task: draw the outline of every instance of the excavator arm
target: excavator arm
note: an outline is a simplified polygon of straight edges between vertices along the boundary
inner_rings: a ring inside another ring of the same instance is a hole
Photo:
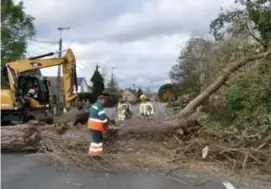
[[[22,60],[14,62],[7,63],[8,75],[11,90],[15,91],[15,89],[14,85],[16,80],[20,74],[29,71],[34,70],[51,67],[59,65],[62,65],[64,87],[65,101],[66,108],[70,107],[72,101],[77,99],[78,98],[78,94],[74,91],[74,85],[77,92],[77,86],[76,65],[76,60],[73,52],[70,48],[66,52],[65,56],[62,58],[39,59],[32,59]],[[50,53],[46,55],[49,57]],[[53,54],[52,52],[51,55]]]

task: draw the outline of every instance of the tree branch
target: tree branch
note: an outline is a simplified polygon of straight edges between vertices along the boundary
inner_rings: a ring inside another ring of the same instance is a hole
[[[232,73],[236,71],[243,66],[252,61],[259,59],[267,58],[271,53],[271,47],[269,50],[262,53],[255,54],[250,56],[250,57],[245,58],[247,57],[242,58],[240,61],[236,61],[229,64],[222,70],[222,74],[210,85],[201,93],[195,98],[191,101],[189,103],[180,113],[175,116],[181,117],[185,116],[187,116],[194,112],[195,109],[212,94],[218,90],[229,78]]]
[[[267,45],[259,38],[254,35],[249,28],[247,23],[245,23],[245,26],[250,36],[263,46],[265,50],[267,47]]]

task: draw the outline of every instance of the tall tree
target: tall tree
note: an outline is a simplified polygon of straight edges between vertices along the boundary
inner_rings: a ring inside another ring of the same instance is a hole
[[[103,92],[105,88],[104,83],[104,79],[100,72],[99,71],[99,66],[97,65],[93,75],[92,74],[91,81],[93,85],[92,86],[92,93],[96,96],[97,96],[103,93]]]
[[[16,60],[24,57],[26,51],[27,45],[27,39],[33,37],[35,34],[35,30],[33,22],[34,21],[33,17],[25,13],[23,3],[22,1],[17,4],[15,4],[13,0],[3,0],[1,3],[1,72],[6,78],[6,71],[4,66],[7,62]]]
[[[178,96],[178,86],[174,84],[168,83],[163,85],[159,88],[158,93],[158,95],[160,99],[163,99],[164,94],[168,93],[168,92],[172,93],[173,96],[176,97]]]
[[[109,93],[116,93],[118,90],[118,86],[117,81],[114,75],[112,74],[110,79],[108,83],[107,84],[107,89]]]
[[[143,95],[143,92],[141,88],[139,88],[137,92],[137,97],[139,98],[142,93]]]
[[[181,51],[177,64],[172,67],[170,71],[170,77],[173,83],[177,84],[180,92],[181,93],[184,91],[197,94],[201,91],[202,81],[208,74],[208,65],[206,59],[209,57],[205,56],[206,52],[213,52],[213,42],[206,40],[202,38],[191,38],[187,43],[185,47]],[[169,86],[166,84],[162,89]],[[206,72],[202,71],[206,70]]]

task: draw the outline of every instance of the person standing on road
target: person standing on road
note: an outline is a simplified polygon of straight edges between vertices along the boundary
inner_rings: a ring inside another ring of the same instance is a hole
[[[144,109],[144,113],[147,118],[151,119],[153,114],[154,114],[154,108],[152,102],[151,103],[150,99],[147,98],[146,102],[145,103]]]
[[[89,116],[88,123],[88,128],[90,131],[92,140],[91,141],[88,152],[88,156],[98,156],[102,154],[103,150],[103,136],[102,138],[103,132],[105,132],[109,121],[110,121],[106,115],[106,113],[104,109],[104,105],[107,99],[107,97],[103,95],[101,95],[97,98],[99,99],[92,105]]]
[[[139,98],[140,98],[139,111],[142,117],[145,118],[146,117],[145,112],[145,106],[147,98],[147,96],[143,94],[141,94]]]

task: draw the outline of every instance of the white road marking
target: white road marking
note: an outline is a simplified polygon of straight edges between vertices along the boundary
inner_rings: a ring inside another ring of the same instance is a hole
[[[226,188],[227,189],[237,189],[229,182],[222,182],[222,183]]]

